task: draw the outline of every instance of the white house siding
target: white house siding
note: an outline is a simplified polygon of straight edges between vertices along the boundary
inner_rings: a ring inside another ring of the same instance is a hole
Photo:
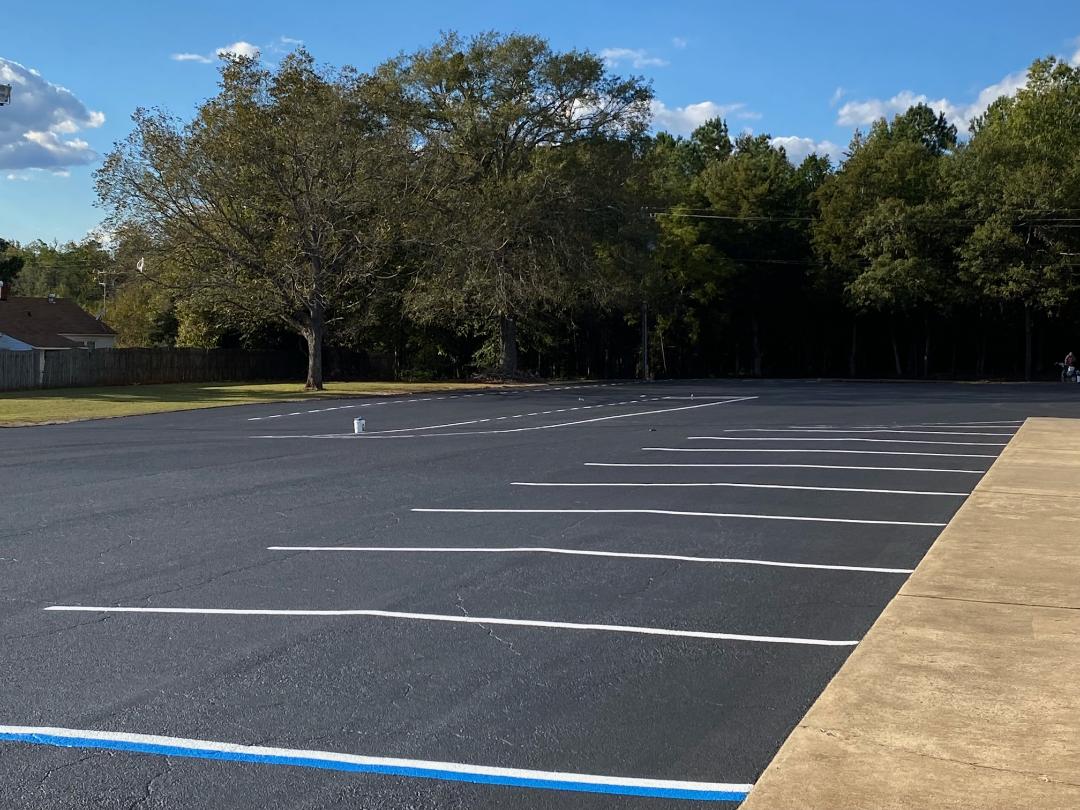
[[[75,343],[85,345],[89,348],[101,349],[114,348],[116,340],[114,335],[91,334],[91,335],[70,334],[62,333],[62,337]]]

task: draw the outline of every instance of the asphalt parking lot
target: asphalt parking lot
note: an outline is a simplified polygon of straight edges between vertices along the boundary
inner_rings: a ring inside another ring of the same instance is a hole
[[[722,381],[561,385],[526,391],[241,407],[0,431],[0,584],[0,794],[4,808],[288,808],[673,807],[695,799],[734,808],[1026,416],[1080,412],[1077,386]],[[367,421],[364,435],[351,433],[357,416]]]

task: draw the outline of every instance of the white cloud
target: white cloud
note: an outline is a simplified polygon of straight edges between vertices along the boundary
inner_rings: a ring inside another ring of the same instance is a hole
[[[205,64],[213,62],[213,58],[204,55],[193,53],[173,53],[170,58],[175,61],[182,62],[195,62]]]
[[[216,54],[220,57],[228,55],[257,59],[260,54],[260,47],[244,41],[238,41],[236,42],[216,49]]]
[[[839,108],[837,124],[851,126],[868,125],[881,118],[889,118],[917,104],[926,104],[936,111],[944,114],[948,120],[960,130],[966,130],[971,119],[981,115],[993,101],[1002,96],[1010,96],[1025,85],[1027,80],[1026,70],[1006,75],[999,81],[982,89],[973,101],[966,103],[957,103],[945,98],[931,99],[924,94],[917,94],[910,90],[904,90],[888,99],[873,98],[861,101],[850,101]]]
[[[649,67],[662,67],[670,64],[665,60],[659,57],[651,56],[643,49],[616,48],[606,48],[600,51],[600,56],[608,66],[614,68],[625,62],[630,64],[637,69]]]
[[[760,118],[761,114],[749,109],[741,102],[724,105],[711,101],[705,101],[674,108],[669,107],[660,100],[654,99],[651,103],[651,111],[655,129],[662,130],[678,135],[687,135],[710,119],[717,118],[734,118],[742,120],[755,120]]]
[[[830,99],[829,107],[833,108],[837,105],[846,92],[845,88],[838,86],[834,91]]]
[[[64,169],[54,169],[48,170],[37,168],[29,168],[31,169],[22,170],[15,172],[11,172],[5,175],[5,180],[12,181],[28,182],[48,176],[52,176],[60,178],[67,178],[71,176],[70,170]]]
[[[286,45],[303,45],[305,40],[285,36],[281,36],[279,39],[280,43]]]
[[[1072,42],[1073,45],[1077,47],[1077,49],[1070,58],[1070,64],[1075,67],[1080,67],[1080,37],[1076,37]]]
[[[169,57],[173,60],[180,62],[188,62],[202,64],[210,64],[225,56],[238,56],[256,59],[260,57],[261,47],[245,41],[238,41],[231,44],[216,48],[212,54],[203,54],[190,52],[174,53]],[[281,36],[281,43],[300,44],[301,41]]]
[[[12,85],[12,102],[0,116],[0,169],[21,170],[37,168],[58,172],[69,166],[92,163],[98,156],[82,138],[69,137],[82,130],[100,127],[106,121],[103,113],[91,110],[68,89],[47,81],[37,71],[0,57],[0,82]]]
[[[808,155],[813,154],[830,157],[835,161],[840,159],[842,152],[841,147],[829,140],[815,141],[810,138],[795,136],[778,136],[770,139],[770,144],[776,147],[782,147],[790,161],[796,165],[802,162]]]
[[[675,48],[680,49],[684,49],[688,46],[688,41],[682,37],[672,37],[672,44]]]

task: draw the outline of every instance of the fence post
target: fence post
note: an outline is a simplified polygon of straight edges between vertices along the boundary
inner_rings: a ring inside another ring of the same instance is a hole
[[[39,357],[38,366],[38,382],[37,387],[44,387],[46,367],[46,358],[47,352],[43,350],[38,353]]]

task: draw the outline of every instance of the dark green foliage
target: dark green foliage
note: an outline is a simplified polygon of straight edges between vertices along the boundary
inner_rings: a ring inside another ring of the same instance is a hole
[[[461,376],[498,367],[548,375],[629,376],[642,371],[642,322],[646,318],[650,370],[661,375],[1037,376],[1071,347],[1080,307],[1080,69],[1049,58],[1033,63],[1026,88],[991,105],[962,139],[946,116],[922,104],[855,134],[840,164],[813,154],[795,166],[767,135],[732,135],[721,118],[706,122],[688,137],[647,133],[651,88],[640,79],[615,76],[590,52],[556,52],[540,37],[488,33],[468,39],[449,33],[429,48],[388,61],[368,75],[319,68],[305,52],[288,57],[274,73],[248,59],[225,62],[220,93],[187,124],[155,111],[137,112],[135,133],[110,156],[99,175],[99,194],[114,212],[115,244],[0,246],[0,279],[19,275],[19,289],[66,294],[93,308],[105,281],[112,315],[126,345],[290,345],[302,334],[313,353],[323,334],[343,375],[350,350],[389,359],[396,373],[411,376]],[[132,272],[143,255],[154,274]]]

